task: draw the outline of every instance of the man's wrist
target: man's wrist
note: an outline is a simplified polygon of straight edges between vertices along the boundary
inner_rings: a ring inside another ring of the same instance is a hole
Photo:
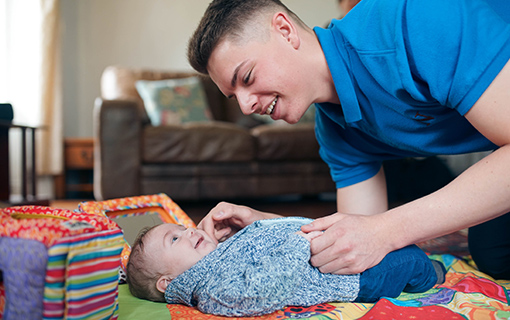
[[[392,210],[382,213],[371,216],[371,218],[374,218],[375,222],[376,229],[374,233],[379,240],[379,243],[384,244],[388,253],[397,250],[406,246],[411,243],[407,243],[409,238],[407,234],[407,230],[404,226],[401,219],[399,219],[397,212]]]

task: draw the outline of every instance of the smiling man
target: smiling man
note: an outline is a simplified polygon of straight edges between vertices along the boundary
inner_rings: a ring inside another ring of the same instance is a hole
[[[387,253],[407,245],[470,227],[470,251],[480,269],[497,278],[510,278],[510,172],[507,165],[510,161],[510,62],[510,26],[483,0],[466,1],[362,0],[341,20],[334,20],[327,29],[308,27],[279,0],[216,0],[211,3],[189,43],[188,58],[193,68],[211,77],[225,95],[237,99],[244,114],[256,113],[296,124],[312,103],[316,104],[316,134],[322,157],[328,164],[337,187],[337,213],[302,227],[303,232],[324,230],[323,235],[311,241],[312,263],[323,272],[340,273],[357,273],[377,264]],[[430,195],[388,211],[386,185],[382,162],[391,159],[442,154],[458,154],[487,150],[496,150],[463,173],[447,186]],[[219,240],[231,234],[232,226],[243,227],[254,220],[266,218],[269,214],[256,211],[238,212],[233,204],[221,203],[198,225]]]
[[[274,119],[283,119],[290,123],[295,123],[301,118],[311,103],[332,99],[336,96],[329,72],[316,37],[313,31],[309,29],[294,15],[290,13],[282,13],[274,17],[275,28],[268,28],[273,24],[272,9],[264,7],[255,11],[253,20],[247,21],[240,17],[227,17],[236,26],[235,19],[241,19],[239,27],[245,27],[250,39],[245,39],[241,34],[225,35],[225,39],[216,44],[202,43],[200,47],[215,48],[210,53],[196,52],[198,54],[210,55],[208,66],[208,70],[195,64],[194,67],[204,73],[208,73],[226,96],[236,98],[243,112],[247,114],[256,113],[269,115]],[[240,5],[248,7],[255,4],[250,1],[246,1]],[[320,60],[305,64],[303,60],[311,58]],[[331,83],[329,87],[321,86],[324,80]],[[213,40],[204,35],[204,41]],[[320,74],[316,68],[321,66]],[[300,37],[297,36],[298,27]],[[300,68],[295,67],[300,64]],[[315,78],[319,76],[323,79]]]

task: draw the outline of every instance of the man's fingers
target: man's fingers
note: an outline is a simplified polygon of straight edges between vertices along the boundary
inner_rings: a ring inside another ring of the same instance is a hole
[[[210,221],[207,219],[203,219],[198,223],[197,228],[197,229],[201,229],[205,231],[206,231],[212,227],[212,221]]]
[[[321,256],[325,256],[326,254],[339,254],[342,252],[333,252],[338,245],[334,244],[341,240],[342,236],[344,235],[343,230],[333,227],[328,226],[320,237],[313,239],[310,246],[311,254],[314,255],[321,253]],[[327,253],[323,253],[322,252],[328,249]],[[325,264],[328,261],[324,261]],[[322,221],[319,223],[323,223]]]
[[[213,219],[217,220],[221,220],[230,218],[232,214],[227,215],[225,210],[219,210],[212,212],[212,215]],[[231,211],[230,212],[231,214]]]
[[[213,239],[217,241],[218,240],[215,236],[214,223],[211,219],[204,218],[206,219],[201,220],[197,226],[197,229],[199,229],[203,230]]]
[[[310,262],[313,266],[317,267],[322,273],[345,274],[353,274],[358,273],[362,271],[353,259],[353,255],[348,254],[336,253],[334,246],[330,246],[323,251],[318,254],[311,257]]]
[[[321,231],[314,231],[310,233],[305,233],[301,231],[296,232],[296,234],[303,237],[310,242],[315,238],[316,238],[323,234],[322,233]]]
[[[317,267],[321,267],[333,261],[333,260],[338,257],[334,255],[333,251],[334,247],[333,248],[333,243],[328,241],[324,241],[326,237],[323,235],[319,237],[311,240],[310,249],[312,255],[310,261],[313,266]]]
[[[307,239],[310,241],[312,241],[312,240],[317,238],[321,236],[324,233],[321,231],[313,231],[307,234],[305,235],[307,235]]]
[[[198,229],[202,229],[208,234],[215,240],[220,242],[225,240],[232,231],[232,228],[227,226],[221,221],[221,217],[224,216],[224,212],[215,212],[212,216],[208,216],[203,219],[197,226]],[[218,220],[216,216],[221,216]]]
[[[322,231],[328,228],[341,218],[340,214],[336,213],[336,214],[331,215],[317,219],[308,224],[302,226],[301,229],[303,232],[308,233],[314,231]]]
[[[318,269],[323,273],[329,273],[339,275],[347,275],[356,274],[361,272],[363,271],[357,271],[357,269],[354,269],[350,267],[340,267],[335,263],[333,262],[329,264]]]
[[[221,229],[215,231],[215,235],[216,239],[220,242],[222,242],[229,238],[231,236],[232,228],[228,227],[225,227]]]

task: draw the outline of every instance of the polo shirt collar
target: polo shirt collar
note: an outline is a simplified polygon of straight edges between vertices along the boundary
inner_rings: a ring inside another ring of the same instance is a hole
[[[362,115],[353,84],[354,82],[353,78],[347,67],[348,53],[345,49],[345,45],[341,33],[333,23],[327,30],[316,26],[314,30],[318,38],[325,56],[328,66],[332,76],[337,94],[339,98],[346,123],[353,123],[362,119]]]

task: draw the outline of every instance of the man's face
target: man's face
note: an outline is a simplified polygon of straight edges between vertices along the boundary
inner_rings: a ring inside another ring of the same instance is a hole
[[[169,223],[157,226],[148,234],[145,243],[145,250],[148,254],[152,263],[158,264],[156,267],[171,273],[172,279],[190,268],[200,260],[216,248],[216,244],[204,231],[191,228],[186,228],[183,226]]]
[[[271,32],[271,38],[264,42],[254,40],[241,44],[237,44],[229,40],[221,41],[214,50],[209,60],[208,67],[209,75],[223,93],[228,97],[236,98],[243,113],[248,114],[256,113],[271,116],[274,120],[282,119],[289,123],[296,123],[303,115],[313,102],[313,93],[308,84],[308,75],[302,74],[300,67],[300,58],[298,50],[287,41],[284,36],[276,32]]]
[[[360,0],[340,0],[338,3],[339,8],[343,15],[345,16]]]

